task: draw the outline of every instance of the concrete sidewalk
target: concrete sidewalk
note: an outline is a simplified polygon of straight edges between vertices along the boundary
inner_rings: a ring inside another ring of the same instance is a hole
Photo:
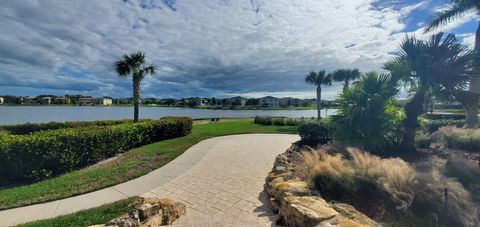
[[[205,205],[194,196],[198,194],[202,188],[212,196],[219,195],[224,195],[229,192],[238,192],[227,196],[231,199],[227,205],[243,204],[245,210],[251,209],[256,204],[260,204],[251,197],[259,196],[263,189],[263,182],[266,175],[272,166],[275,156],[288,148],[291,143],[299,139],[297,135],[263,134],[248,134],[219,137],[205,140],[193,146],[180,156],[166,165],[143,176],[133,180],[97,191],[77,196],[55,201],[35,205],[0,211],[0,226],[10,226],[32,221],[51,218],[103,205],[133,196],[151,196],[168,197],[186,203],[188,208],[187,216],[179,222],[187,226],[191,226],[199,216],[204,216],[202,212],[220,207],[225,204],[221,200],[213,200]],[[249,192],[250,204],[233,198],[244,197]],[[243,188],[232,188],[232,185],[243,185],[249,187]],[[199,183],[204,182],[204,187],[195,186],[195,182]],[[232,221],[232,216],[227,215],[225,220]],[[227,180],[228,175],[233,179]],[[221,212],[223,216],[226,210]]]

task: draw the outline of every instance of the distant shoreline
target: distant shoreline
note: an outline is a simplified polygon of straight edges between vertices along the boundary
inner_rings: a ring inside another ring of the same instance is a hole
[[[178,106],[156,105],[142,105],[139,107],[161,107],[178,108],[201,109],[224,110],[316,110],[316,106],[300,107],[289,107],[267,108],[263,108],[246,106],[242,107],[218,106],[192,106],[194,107],[186,106]],[[23,107],[21,106],[30,107],[133,107],[133,104],[125,104],[103,105],[85,105],[63,104],[36,105],[14,104],[2,104],[0,107],[4,106],[7,107]],[[336,109],[336,107],[324,107],[321,109]]]

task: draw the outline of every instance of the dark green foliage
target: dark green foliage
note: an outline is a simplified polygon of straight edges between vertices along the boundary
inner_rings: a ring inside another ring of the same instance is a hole
[[[335,140],[346,145],[355,145],[371,151],[377,151],[385,149],[399,143],[401,131],[399,125],[403,116],[399,107],[395,106],[393,97],[397,94],[398,90],[395,81],[392,81],[390,76],[373,72],[369,72],[350,88],[346,89],[341,93],[339,101],[341,105],[337,115],[332,118],[333,124],[335,128]]]
[[[296,118],[276,117],[261,117],[257,116],[256,118],[255,116],[254,123],[256,124],[265,125],[269,125],[288,126],[296,126],[306,121],[304,118]]]
[[[462,120],[453,120],[448,119],[444,120],[429,120],[425,122],[423,126],[424,126],[425,132],[432,133],[436,131],[438,131],[439,128],[446,126],[450,126],[463,127],[463,126],[465,122],[462,118]]]
[[[134,120],[103,120],[101,121],[92,121],[70,122],[59,122],[37,123],[30,123],[15,125],[8,125],[0,126],[0,131],[4,131],[10,134],[15,135],[23,135],[41,131],[53,130],[67,128],[85,127],[94,126],[108,126],[128,123],[132,123]],[[140,121],[142,122],[152,121],[153,120],[144,119]]]
[[[331,139],[332,130],[330,126],[326,123],[321,121],[308,121],[310,122],[305,122],[301,123],[298,127],[298,131],[302,142],[308,145],[314,145],[314,146],[328,143],[332,138]]]
[[[7,135],[0,138],[0,175],[1,183],[22,180],[40,180],[61,174],[113,156],[129,149],[162,140],[187,135],[192,131],[192,120],[188,118],[179,118],[169,117],[154,121],[149,121],[137,123],[128,123],[109,126],[96,126],[69,128],[32,133],[28,135]]]

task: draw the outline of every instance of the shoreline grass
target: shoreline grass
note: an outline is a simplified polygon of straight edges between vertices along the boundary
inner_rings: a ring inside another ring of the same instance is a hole
[[[146,174],[166,164],[180,155],[189,148],[199,142],[206,139],[221,136],[237,134],[256,133],[296,133],[296,126],[266,126],[254,124],[252,120],[242,120],[240,121],[223,122],[200,124],[195,124],[191,134],[187,136],[158,142],[130,150],[112,161],[87,168],[71,172],[52,179],[41,181],[33,184],[0,190],[0,210],[2,210],[45,202],[66,198],[98,190],[130,180]]]

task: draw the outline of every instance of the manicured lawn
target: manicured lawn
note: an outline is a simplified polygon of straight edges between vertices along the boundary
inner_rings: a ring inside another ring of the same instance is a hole
[[[240,121],[199,124],[194,125],[193,129],[191,134],[187,136],[159,142],[137,148],[125,153],[117,158],[105,163],[91,167],[71,172],[55,178],[39,182],[29,185],[0,190],[0,209],[5,209],[60,199],[69,197],[97,190],[114,185],[136,178],[164,165],[177,157],[193,145],[203,140],[214,137],[226,135],[252,133],[296,133],[296,126],[266,126],[253,124],[253,120],[240,120]]]
[[[77,227],[84,226],[88,226],[98,224],[103,224],[112,219],[125,213],[127,213],[137,204],[140,199],[136,197],[131,198],[104,205],[99,207],[86,210],[78,212],[73,214],[67,215],[45,220],[37,221],[17,226],[26,227],[62,227],[73,226]]]

